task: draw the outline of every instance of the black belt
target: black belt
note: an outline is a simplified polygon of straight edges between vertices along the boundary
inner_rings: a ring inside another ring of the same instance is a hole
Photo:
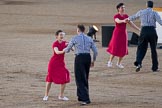
[[[153,26],[142,26],[142,28],[156,28]]]
[[[77,55],[75,56],[84,55],[90,55],[90,53],[79,53],[74,55]]]

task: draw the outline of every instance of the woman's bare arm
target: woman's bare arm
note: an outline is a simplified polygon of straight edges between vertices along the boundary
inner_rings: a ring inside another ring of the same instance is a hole
[[[60,50],[56,47],[54,47],[54,50],[56,54],[63,54],[65,52],[63,51],[58,51]]]

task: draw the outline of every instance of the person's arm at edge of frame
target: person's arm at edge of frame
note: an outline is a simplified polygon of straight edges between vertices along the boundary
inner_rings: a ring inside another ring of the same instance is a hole
[[[92,40],[92,47],[93,55],[93,59],[91,63],[91,67],[95,66],[94,65],[95,60],[96,62],[96,58],[98,54],[97,48],[94,42]]]
[[[162,19],[158,13],[156,11],[155,13],[155,17],[157,22],[162,26]]]

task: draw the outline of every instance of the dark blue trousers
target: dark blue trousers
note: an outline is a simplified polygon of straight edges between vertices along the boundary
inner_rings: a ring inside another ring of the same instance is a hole
[[[76,55],[75,60],[74,70],[75,72],[75,78],[77,89],[78,102],[79,101],[90,102],[89,93],[89,86],[88,81],[90,68],[91,62],[91,58],[90,54],[79,54],[81,55]]]
[[[147,51],[148,45],[149,42],[151,50],[152,66],[152,70],[154,71],[158,69],[158,60],[157,53],[156,49],[158,36],[157,35],[155,28],[151,26],[152,27],[145,26],[147,27],[142,27],[140,35],[137,49],[136,58],[136,63],[140,65],[142,65],[142,61],[144,58]]]

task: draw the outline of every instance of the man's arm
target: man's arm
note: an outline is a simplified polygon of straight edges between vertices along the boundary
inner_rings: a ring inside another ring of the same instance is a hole
[[[62,50],[66,53],[70,52],[70,51],[74,45],[74,38],[72,38],[70,42],[69,42],[67,47]]]
[[[93,57],[93,61],[91,63],[91,67],[95,66],[94,65],[95,60],[96,62],[96,58],[98,54],[96,46],[92,40],[92,45]]]
[[[155,17],[157,22],[161,25],[162,25],[162,20],[160,16],[156,11],[155,13]]]
[[[96,60],[96,58],[98,54],[97,48],[95,44],[93,43],[95,42],[92,42],[92,46],[93,56],[93,62],[97,61]]]
[[[137,13],[133,15],[128,17],[129,20],[132,21],[133,21],[139,18],[141,14],[141,11],[138,11]]]

